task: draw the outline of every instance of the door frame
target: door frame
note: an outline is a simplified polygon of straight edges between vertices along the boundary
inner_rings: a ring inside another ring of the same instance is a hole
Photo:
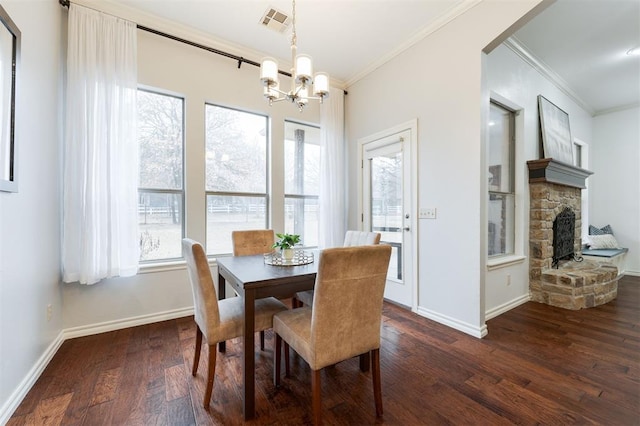
[[[412,247],[413,258],[409,270],[404,271],[405,274],[410,274],[412,290],[411,293],[411,304],[410,308],[412,312],[417,312],[419,290],[418,247],[418,235],[419,231],[418,226],[418,166],[418,127],[417,118],[408,121],[365,137],[358,139],[357,161],[360,166],[359,172],[357,173],[358,203],[358,228],[363,231],[363,173],[364,167],[363,150],[365,144],[403,132],[409,131],[410,136],[406,146],[408,148],[402,159],[410,166],[410,182],[403,183],[409,185],[410,200],[409,219],[411,229],[409,240]]]

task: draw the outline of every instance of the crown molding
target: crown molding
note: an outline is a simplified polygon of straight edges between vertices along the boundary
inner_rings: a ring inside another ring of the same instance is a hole
[[[504,45],[510,49],[533,68],[553,84],[563,93],[570,98],[577,104],[592,116],[596,116],[596,111],[586,102],[582,99],[570,88],[569,84],[546,64],[532,53],[514,36],[513,36],[504,41]]]
[[[640,108],[640,102],[636,102],[636,103],[629,104],[611,108],[601,110],[597,110],[594,115],[594,117],[597,116],[613,113],[636,108]]]
[[[483,0],[466,0],[456,5],[440,16],[390,52],[371,63],[361,71],[349,78],[345,83],[347,88],[349,87],[389,61],[444,26],[481,2]]]

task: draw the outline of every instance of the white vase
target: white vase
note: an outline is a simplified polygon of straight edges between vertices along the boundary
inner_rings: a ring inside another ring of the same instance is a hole
[[[294,249],[283,249],[282,252],[282,256],[286,261],[290,261],[293,259],[294,255]]]

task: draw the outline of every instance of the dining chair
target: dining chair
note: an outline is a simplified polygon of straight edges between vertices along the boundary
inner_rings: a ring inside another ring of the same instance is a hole
[[[291,346],[309,365],[312,371],[311,379],[313,418],[315,424],[321,424],[321,393],[320,372],[322,368],[356,356],[370,353],[376,416],[381,417],[383,413],[380,374],[380,333],[383,297],[388,267],[392,248],[388,244],[325,249],[320,255],[315,285],[315,294],[312,307],[305,307],[279,312],[273,316],[273,329],[276,334],[275,343],[274,383],[276,387],[280,384],[281,345],[285,341],[285,351]],[[289,375],[289,358],[285,355],[285,372]]]
[[[204,397],[204,408],[208,411],[213,387],[216,363],[216,344],[242,335],[244,323],[243,316],[243,298],[235,297],[218,300],[208,260],[202,245],[194,240],[185,238],[182,242],[183,255],[186,261],[193,297],[195,322],[197,326],[194,358],[192,370],[192,376],[196,375],[198,367],[203,337],[208,345],[208,369],[206,389]],[[273,297],[255,300],[255,330],[261,332],[272,327],[272,318],[275,313],[288,309],[283,303]],[[248,351],[254,348],[243,348]]]
[[[257,230],[244,230],[232,231],[233,256],[248,256],[268,253],[273,251],[273,245],[275,241],[275,235],[273,230],[267,230],[261,229]],[[259,335],[260,339],[260,347],[263,351],[265,338],[264,331],[261,331]]]
[[[273,245],[275,241],[274,231],[270,229],[268,230],[261,229],[259,230],[244,230],[232,231],[233,255],[236,256],[242,256],[263,254],[268,253],[273,251]]]
[[[367,245],[374,245],[379,244],[381,237],[381,233],[362,231],[348,230],[345,235],[343,247],[347,247]],[[313,290],[297,292],[292,301],[293,308],[299,307],[303,305],[312,306],[314,293]]]

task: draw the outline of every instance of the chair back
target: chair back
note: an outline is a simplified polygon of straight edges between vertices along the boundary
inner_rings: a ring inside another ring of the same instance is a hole
[[[391,245],[367,245],[365,246],[332,248],[323,250],[320,255],[313,302],[311,325],[311,344],[315,349],[317,365],[321,368],[380,347],[380,332],[383,298],[387,273],[391,252]]]
[[[343,245],[345,247],[355,246],[370,245],[379,244],[381,236],[381,233],[361,231],[348,230],[345,235],[345,239]]]
[[[220,323],[220,317],[217,296],[211,272],[206,254],[201,244],[191,239],[186,238],[182,240],[183,255],[186,261],[193,296],[194,312],[195,321],[206,338],[208,342],[212,341],[212,334],[218,327]]]
[[[241,231],[232,231],[233,253],[234,256],[244,256],[268,253],[273,251],[272,245],[274,244],[275,240],[274,230],[243,230]]]

